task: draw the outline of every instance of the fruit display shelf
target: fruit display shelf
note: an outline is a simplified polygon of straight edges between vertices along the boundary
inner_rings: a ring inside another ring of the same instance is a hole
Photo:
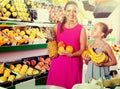
[[[29,84],[28,82],[31,81],[32,81],[33,86],[35,87],[39,85],[45,85],[46,83],[48,72],[49,71],[42,71],[36,68],[35,69],[35,65],[39,64],[44,61],[45,64],[49,64],[47,63],[48,59],[47,60],[48,56],[49,55],[45,55],[41,56],[38,56],[26,58],[16,60],[16,61],[5,62],[3,67],[3,64],[1,64],[1,68],[4,68],[2,67],[6,68],[11,71],[11,75],[14,74],[15,78],[17,77],[16,76],[20,75],[22,77],[18,77],[17,79],[13,79],[13,81],[12,82],[8,82],[7,80],[4,81],[3,79],[4,83],[0,83],[0,87],[3,87],[7,89],[18,89],[22,86],[25,86],[27,82]],[[4,76],[9,76],[10,74],[9,75],[8,71],[3,71]],[[36,73],[35,73],[34,69],[35,71],[36,69]],[[30,87],[30,89],[34,89],[32,88]],[[25,77],[24,75],[25,72]],[[19,72],[18,70],[19,68]],[[34,70],[32,70],[33,68]]]
[[[47,48],[47,44],[34,44],[30,45],[29,43],[29,45],[15,46],[10,46],[6,47],[8,46],[0,47],[0,52],[8,52],[15,51],[28,50],[36,49],[43,48]],[[21,22],[7,21],[0,21],[0,26],[33,26],[46,27],[51,27],[55,24],[51,23],[41,23],[37,22],[35,23],[25,22]]]
[[[45,27],[53,27],[55,24],[51,22],[36,22],[32,23],[30,22],[26,22],[12,21],[0,21],[0,25],[4,24],[11,25],[12,27],[12,25],[25,26],[37,26],[42,27],[40,26]]]
[[[38,49],[47,48],[47,44],[31,44],[33,45],[28,45],[14,46],[4,46],[0,47],[0,52],[7,52],[16,51],[29,50]]]

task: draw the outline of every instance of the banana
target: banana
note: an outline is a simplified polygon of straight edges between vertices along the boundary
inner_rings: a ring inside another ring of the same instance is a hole
[[[102,56],[96,57],[93,55],[89,55],[92,61],[95,63],[99,64],[107,61],[108,60],[107,56],[103,53],[102,52]]]
[[[82,57],[83,57],[87,54],[91,59],[94,63],[99,63],[97,64],[101,63],[109,61],[108,60],[108,56],[103,52],[98,53],[98,54],[94,52],[92,48],[89,48],[82,53]]]
[[[104,54],[102,52],[98,53],[98,54],[94,52],[92,48],[89,48],[88,50],[90,54],[94,55],[96,57],[102,56]]]

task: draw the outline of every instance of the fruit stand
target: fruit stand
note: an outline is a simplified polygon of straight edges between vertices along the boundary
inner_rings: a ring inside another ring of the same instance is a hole
[[[52,4],[44,1],[51,1],[49,0],[0,0],[0,89],[21,89],[21,87],[24,89],[30,88],[28,89],[39,89],[40,85],[46,85],[46,81],[48,73],[50,66],[51,59],[48,57],[57,56],[57,52],[62,52],[62,51],[66,50],[71,52],[71,53],[75,50],[69,45],[65,45],[65,43],[63,42],[59,42],[57,46],[58,46],[58,49],[51,47],[49,50],[49,46],[53,45],[52,44],[52,43],[48,43],[48,36],[50,33],[51,28],[57,23],[62,21],[63,15],[63,7],[68,0],[52,0]],[[90,22],[91,18],[91,12],[88,16],[88,11],[84,12],[83,7],[80,7],[79,14],[80,17],[78,17],[80,21],[83,20],[83,27],[84,25],[86,29],[87,27],[88,32],[92,29],[93,23]],[[106,40],[107,42],[111,44],[112,42],[112,48],[118,60],[118,63],[120,60],[120,46],[118,45],[113,45],[113,43],[116,39],[112,37],[109,36]],[[118,85],[112,83],[111,82],[112,86],[105,86],[111,89],[116,89],[114,88],[119,87],[119,83]],[[95,41],[90,38],[88,41],[88,43]],[[83,19],[87,20],[85,24]],[[118,66],[120,70],[120,64],[119,62]],[[79,3],[80,5],[78,6],[84,6]],[[80,0],[74,0],[78,2]],[[55,40],[53,43],[55,44],[56,44]],[[90,23],[92,24],[87,24],[87,22]],[[104,54],[103,57],[105,57]],[[45,88],[44,86],[42,87]]]

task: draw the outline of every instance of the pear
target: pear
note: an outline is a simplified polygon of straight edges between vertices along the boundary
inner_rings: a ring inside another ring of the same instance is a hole
[[[2,14],[0,11],[0,16],[1,18]]]
[[[12,12],[12,16],[14,17],[17,17],[17,12]]]
[[[10,9],[11,12],[14,12],[15,11],[15,7],[13,6],[11,6]]]
[[[12,6],[9,4],[7,4],[6,7],[8,9]]]
[[[6,10],[7,12],[6,8],[2,8],[2,10],[5,14]]]
[[[7,14],[5,15],[9,17],[11,14],[12,13],[8,11],[4,14]]]
[[[27,5],[30,5],[30,1],[27,1]]]

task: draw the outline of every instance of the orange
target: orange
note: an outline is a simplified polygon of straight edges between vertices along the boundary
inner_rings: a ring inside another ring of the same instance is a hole
[[[58,52],[63,52],[65,50],[63,46],[61,46],[58,48]]]
[[[82,54],[82,57],[86,56],[85,55],[89,54],[89,51],[88,50],[84,50]]]
[[[66,52],[67,51],[72,53],[74,50],[72,46],[68,45],[66,48]]]
[[[62,46],[65,47],[66,46],[64,42],[63,41],[59,41],[61,42],[58,42],[58,47]]]

